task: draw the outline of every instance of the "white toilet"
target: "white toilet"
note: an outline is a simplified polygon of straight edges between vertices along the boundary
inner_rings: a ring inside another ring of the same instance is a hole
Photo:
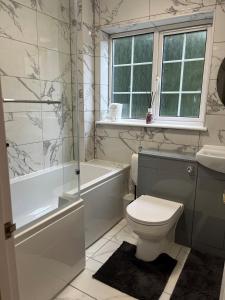
[[[138,236],[137,248],[136,253],[136,257],[142,260],[147,261],[152,261],[156,259],[161,253],[167,253],[171,243],[174,242],[176,225],[183,211],[183,204],[158,198],[151,196],[146,195],[142,195],[127,206],[127,219],[128,223],[132,229]]]

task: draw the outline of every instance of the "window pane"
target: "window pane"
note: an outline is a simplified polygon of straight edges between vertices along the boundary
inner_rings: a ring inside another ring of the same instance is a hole
[[[127,64],[131,63],[131,55],[132,41],[132,37],[127,37],[123,38],[115,39],[113,40],[114,46],[114,64]]]
[[[178,104],[179,99],[179,95],[177,94],[161,94],[160,105],[160,116],[177,116]]]
[[[190,62],[185,62],[184,65],[183,84],[182,90],[185,91],[200,91],[202,88],[202,84],[204,65],[204,61],[192,61]]]
[[[151,91],[151,87],[152,69],[152,65],[135,65],[137,66],[133,66],[133,91],[146,92],[148,91],[149,92]]]
[[[122,118],[129,118],[130,101],[130,94],[114,94],[113,99],[114,97],[114,103],[119,103],[123,104],[122,114]]]
[[[199,117],[200,107],[201,94],[183,94],[182,96],[181,105],[180,116],[183,117]]]
[[[153,48],[153,35],[151,34],[144,34],[146,35],[135,36],[134,39],[134,63],[148,62],[152,62]]]
[[[132,118],[139,119],[145,119],[146,116],[149,103],[150,94],[133,94],[132,97]]]
[[[186,36],[186,45],[185,58],[189,59],[192,58],[204,58],[205,54],[206,38],[206,31],[202,31],[200,32],[187,33]]]
[[[113,78],[114,76],[113,86],[114,84],[114,92],[129,92],[130,90],[130,76],[131,68],[128,66],[124,66],[126,67],[114,67]]]
[[[176,35],[165,36],[164,39],[164,51],[163,60],[165,61],[178,60],[182,58],[183,43],[184,35],[182,34],[178,34]]]
[[[162,84],[162,91],[179,91],[180,85],[181,64],[182,63],[164,63],[163,65]]]

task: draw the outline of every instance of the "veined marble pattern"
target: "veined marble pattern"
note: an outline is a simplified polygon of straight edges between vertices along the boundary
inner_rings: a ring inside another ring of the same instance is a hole
[[[39,79],[38,51],[38,48],[35,46],[26,44],[9,39],[5,38],[0,38],[1,47],[0,48],[0,75],[8,76],[21,77],[29,78],[34,79]]]
[[[21,5],[14,1],[10,0],[2,0],[0,3],[0,36],[1,36],[21,41],[26,42],[37,45],[36,15],[36,12],[22,5]]]
[[[218,95],[217,90],[217,85],[216,87],[217,81],[215,80],[210,80],[209,87],[208,97],[207,102],[207,114],[220,115],[225,115],[225,107],[222,103]]]
[[[50,17],[40,13],[37,14],[38,34],[38,42],[39,46],[54,50],[63,52],[69,54],[70,52],[70,29],[69,24]],[[48,28],[48,30],[45,29]]]
[[[48,15],[56,18],[65,22],[69,23],[69,0],[49,0],[45,1],[41,0],[36,0],[37,4],[37,10]]]

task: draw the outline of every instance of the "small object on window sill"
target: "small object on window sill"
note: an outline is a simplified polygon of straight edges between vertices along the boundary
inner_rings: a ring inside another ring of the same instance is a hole
[[[117,103],[112,103],[111,105],[110,103],[109,112],[109,117],[113,123],[114,122],[115,122],[121,119],[122,113],[123,104]]]
[[[152,112],[152,108],[148,108],[148,113],[146,115],[146,124],[151,124],[152,122],[153,117]]]

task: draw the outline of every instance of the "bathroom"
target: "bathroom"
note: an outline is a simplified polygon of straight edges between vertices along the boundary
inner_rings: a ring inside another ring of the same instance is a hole
[[[98,299],[218,299],[225,299],[225,125],[225,2],[221,0],[51,0],[1,0],[0,5],[0,167],[0,279],[0,296],[1,300]]]

